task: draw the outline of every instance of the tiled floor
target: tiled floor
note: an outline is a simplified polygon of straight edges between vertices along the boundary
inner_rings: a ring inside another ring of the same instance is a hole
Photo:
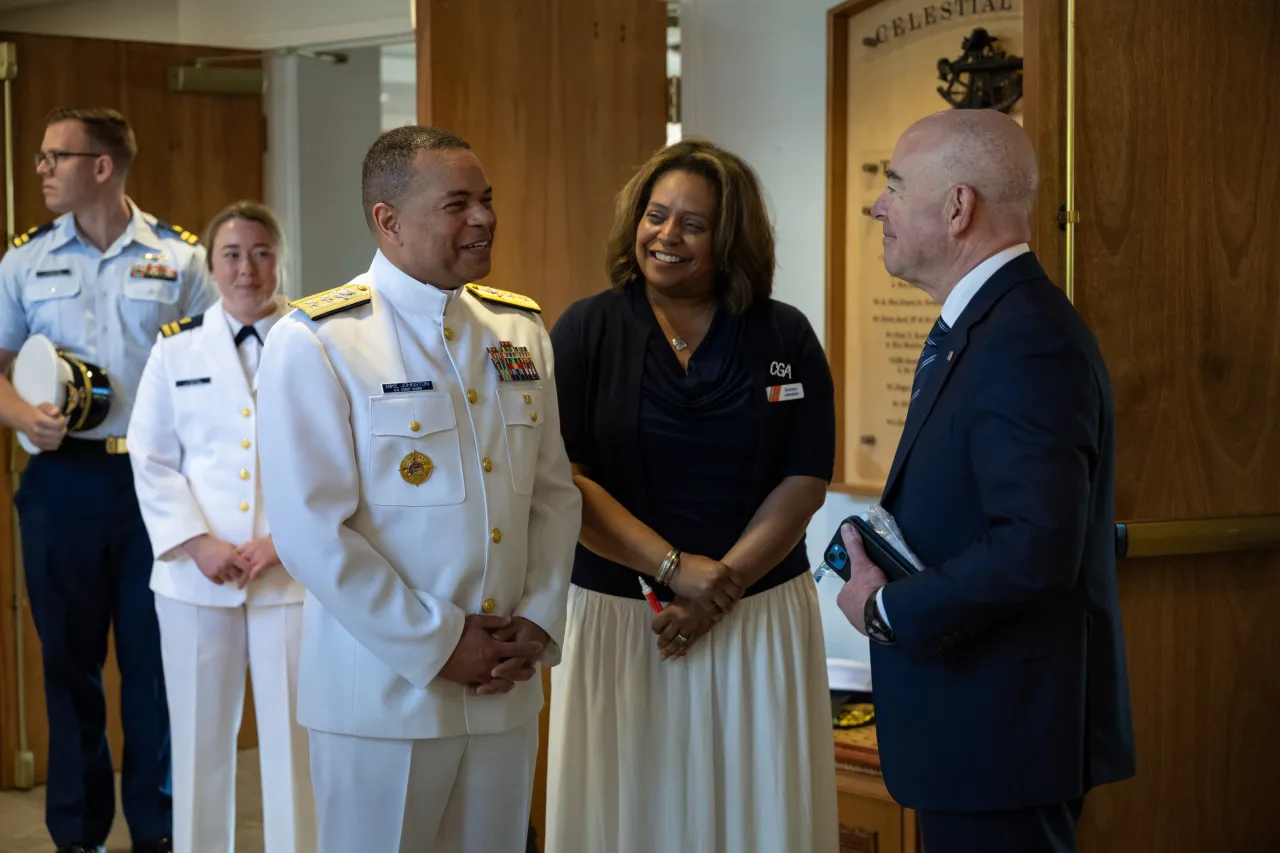
[[[54,849],[44,824],[44,787],[39,787],[30,791],[0,791],[0,853],[51,853]],[[239,752],[237,772],[237,814],[236,853],[263,853],[261,789],[257,749]],[[120,808],[117,793],[117,816],[107,843],[108,853],[129,853],[130,843],[127,826]]]

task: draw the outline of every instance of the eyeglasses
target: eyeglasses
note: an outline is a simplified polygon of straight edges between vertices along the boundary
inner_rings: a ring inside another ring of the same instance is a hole
[[[53,151],[43,151],[36,154],[34,159],[37,170],[42,165],[46,165],[49,171],[55,170],[60,158],[73,157],[99,157],[104,155],[100,153],[86,152],[72,152],[52,150]]]

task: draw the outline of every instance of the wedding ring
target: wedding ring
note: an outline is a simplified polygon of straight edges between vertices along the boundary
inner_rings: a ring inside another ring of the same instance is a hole
[[[677,634],[675,639],[679,641],[681,645],[687,645],[689,641],[687,637],[682,634]]]

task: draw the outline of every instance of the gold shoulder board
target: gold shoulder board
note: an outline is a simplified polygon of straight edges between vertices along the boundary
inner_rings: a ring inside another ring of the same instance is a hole
[[[506,305],[535,313],[541,313],[541,308],[535,301],[528,297],[517,293],[506,291],[483,285],[468,283],[465,289],[479,299]]]
[[[164,337],[170,337],[184,331],[201,326],[203,321],[203,314],[192,317],[187,317],[175,322],[166,323],[161,327],[161,331]]]
[[[363,284],[349,284],[289,302],[290,306],[296,308],[313,320],[319,319],[371,302],[371,293],[368,286]]]
[[[160,220],[156,220],[155,225],[156,229],[171,234],[186,243],[193,246],[199,244],[199,236],[193,233],[180,226],[165,222]]]
[[[14,248],[19,248],[29,242],[33,238],[49,231],[55,226],[56,221],[50,221],[41,225],[33,227],[26,231],[13,237],[11,243]]]

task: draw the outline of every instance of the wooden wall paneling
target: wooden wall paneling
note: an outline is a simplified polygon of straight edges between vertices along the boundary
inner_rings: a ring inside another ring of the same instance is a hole
[[[1276,676],[1275,655],[1280,646],[1280,622],[1273,617],[1280,600],[1280,559],[1274,551],[1241,554],[1199,555],[1122,562],[1120,581],[1137,742],[1138,774],[1133,780],[1096,789],[1086,799],[1079,835],[1080,853],[1112,853],[1116,851],[1159,851],[1163,853],[1267,853],[1280,849],[1280,823],[1273,800],[1280,787],[1280,738],[1274,723],[1280,716],[1280,678]]]
[[[197,232],[227,201],[262,198],[262,109],[260,96],[200,95],[168,92],[166,70],[200,57],[235,54],[223,49],[21,34],[0,34],[0,39],[17,44],[19,72],[13,85],[15,228],[22,229],[50,220],[31,160],[40,145],[48,112],[58,106],[110,106],[121,110],[134,126],[140,152],[129,177],[128,194],[147,212]],[[0,548],[0,591],[6,606],[0,609],[0,653],[6,656],[0,668],[0,788],[13,784],[13,756],[17,746],[17,694],[13,662],[15,614],[23,619],[28,742],[36,757],[37,781],[45,779],[48,731],[44,705],[40,647],[26,604],[18,615],[11,608],[14,551],[11,546]],[[117,768],[123,751],[119,721],[119,676],[112,645],[104,671],[110,748]],[[256,731],[249,697],[240,741],[241,747],[256,745]],[[0,486],[0,511],[12,504],[8,478]]]
[[[568,0],[553,4],[529,0],[419,0],[419,120],[456,131],[473,145],[494,187],[498,222],[490,284],[528,294],[541,303],[548,327],[570,302],[605,289],[604,250],[612,217],[614,196],[638,166],[665,142],[665,5],[654,0]]]
[[[1264,514],[1280,512],[1280,396],[1280,246],[1272,235],[1280,212],[1280,163],[1271,153],[1280,125],[1280,95],[1259,69],[1280,50],[1280,5],[1234,0],[1209,5],[1187,0],[1110,4],[1077,2],[1077,209],[1076,304],[1096,335],[1111,372],[1117,411],[1117,518],[1167,520]],[[1280,606],[1280,551],[1124,560],[1118,573],[1131,677],[1139,769],[1136,779],[1095,790],[1086,801],[1079,850],[1256,853],[1280,849],[1280,816],[1270,803],[1280,786],[1280,683],[1272,658],[1280,640],[1273,615]],[[1027,11],[1028,74],[1028,125],[1040,156],[1044,181],[1036,218],[1037,250],[1059,270],[1062,240],[1047,223],[1065,197],[1061,132],[1065,101],[1065,0],[1044,0]]]
[[[1065,233],[1058,224],[1059,208],[1065,201],[1065,110],[1066,0],[1029,0],[1024,6],[1024,126],[1036,149],[1040,175],[1039,191],[1033,212],[1031,246],[1054,283],[1064,288]]]
[[[836,412],[845,413],[846,384],[845,379],[846,350],[847,284],[845,237],[847,230],[848,190],[848,58],[849,20],[868,4],[863,0],[848,0],[828,10],[827,27],[827,129],[826,222],[825,321],[824,338],[826,354],[834,375],[834,403]],[[845,431],[839,428],[836,432],[835,464],[832,483],[843,483],[846,479]]]
[[[14,523],[10,468],[9,468],[11,433],[6,430],[0,432],[0,466],[3,470],[0,486],[0,790],[14,785],[14,757],[19,744],[19,722],[17,644],[15,624],[22,611],[15,608],[16,594],[13,571]],[[22,664],[26,667],[26,655]]]
[[[604,260],[616,195],[638,166],[666,142],[666,4],[658,0],[468,0],[417,0],[418,121],[450,129],[470,142],[494,187],[498,220],[490,285],[527,294],[540,303],[548,328],[570,303],[608,288]],[[530,820],[540,839],[544,837],[546,761],[544,748],[539,755]],[[550,682],[543,671],[548,703],[540,718],[541,744],[546,745]]]
[[[1275,333],[1280,310],[1280,243],[1275,238],[1275,223],[1280,220],[1280,161],[1274,153],[1280,127],[1280,92],[1265,83],[1257,64],[1280,51],[1280,5],[1237,0],[1208,5],[1192,0],[1146,1],[1120,5],[1078,4],[1078,197],[1083,219],[1078,230],[1077,287],[1083,312],[1099,338],[1112,374],[1117,402],[1118,456],[1126,474],[1118,482],[1117,515],[1129,519],[1248,515],[1280,511],[1280,336]],[[1162,58],[1176,54],[1183,60],[1169,65]]]

